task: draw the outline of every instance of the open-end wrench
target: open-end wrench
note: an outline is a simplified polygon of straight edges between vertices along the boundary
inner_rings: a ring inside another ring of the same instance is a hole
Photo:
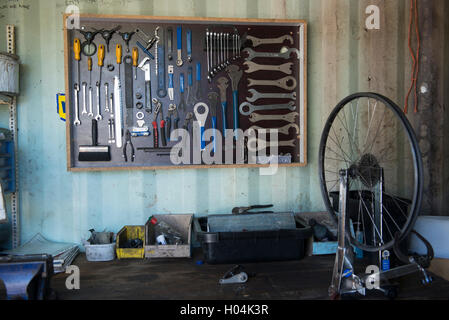
[[[96,84],[97,102],[97,113],[95,117],[96,120],[99,121],[103,119],[103,118],[100,112],[100,84],[97,80]]]
[[[292,112],[287,114],[281,115],[263,115],[255,113],[252,113],[249,117],[249,121],[253,123],[256,123],[262,121],[284,121],[288,122],[293,123],[298,116],[299,118],[299,113],[297,112]]]
[[[93,117],[94,116],[93,113],[93,88],[91,87],[89,87],[89,111],[88,115],[89,117]]]
[[[87,83],[85,82],[82,83],[83,91],[83,106],[82,115],[89,113],[87,111],[87,98],[86,94],[87,95],[86,91],[87,87]]]
[[[239,128],[238,102],[239,104],[238,97],[238,88],[240,80],[243,74],[243,73],[242,69],[241,71],[238,65],[233,64],[227,67],[227,72],[231,81],[232,88],[233,94],[233,118],[234,122],[235,138],[238,139],[238,133],[237,129]]]
[[[296,110],[296,108],[295,103],[292,101],[287,104],[266,105],[255,106],[247,102],[242,103],[240,106],[240,113],[245,116],[249,116],[252,113],[256,111],[269,110],[280,110],[287,109],[292,111]],[[249,111],[244,111],[247,109]]]
[[[297,59],[300,59],[300,53],[298,49],[294,48],[289,48],[287,51],[283,52],[256,52],[250,48],[246,48],[242,51],[247,52],[248,56],[245,60],[252,60],[257,57],[272,58],[278,58],[289,59],[292,53],[296,53]]]
[[[286,90],[290,91],[295,89],[297,85],[297,82],[295,78],[291,76],[289,76],[276,80],[257,80],[248,78],[248,87],[255,86],[276,86]],[[288,83],[292,83],[289,86]]]
[[[221,48],[220,52],[221,62],[221,67],[223,70],[226,66],[225,62],[224,49],[224,33],[221,32],[220,35],[220,42]]]
[[[79,119],[79,84],[75,83],[74,88],[74,100],[75,116],[74,125],[77,126],[81,125],[81,123]]]
[[[207,77],[209,82],[211,82],[212,78],[211,79],[210,66],[210,56],[209,51],[210,53],[209,36],[209,31],[210,30],[206,29],[206,45],[207,63]]]
[[[176,63],[178,67],[181,67],[183,65],[182,54],[182,28],[183,27],[179,26],[177,28],[177,59]]]
[[[252,103],[260,99],[287,99],[296,100],[296,92],[288,93],[261,93],[252,88],[247,91],[251,94],[251,97],[246,98],[248,102]]]
[[[106,83],[104,84],[105,94],[105,112],[110,112],[109,103],[109,87],[108,83]]]
[[[243,63],[249,68],[244,71],[247,73],[252,73],[254,72],[263,70],[264,71],[278,71],[282,72],[286,74],[292,74],[292,69],[293,63],[287,63],[280,65],[263,65],[257,64],[251,61],[247,61]]]
[[[200,102],[194,106],[194,113],[198,123],[200,127],[200,140],[201,150],[205,150],[206,144],[204,139],[205,125],[209,112],[209,108],[206,103]],[[204,108],[204,112],[200,112],[200,107]]]
[[[281,147],[296,147],[295,143],[298,139],[293,139],[285,141],[269,142],[265,141],[267,140],[259,139],[258,139],[254,137],[248,139],[247,146],[248,150],[252,152],[260,151],[274,146]]]
[[[290,130],[291,128],[295,128],[297,136],[298,135],[300,134],[300,129],[298,125],[294,123],[290,123],[282,127],[278,128],[269,129],[254,125],[250,127],[250,129],[259,130],[266,130],[267,132],[274,129],[278,131],[278,132],[282,134],[289,135]]]
[[[217,81],[217,87],[219,88],[222,108],[222,118],[223,128],[222,126],[223,137],[226,137],[227,121],[227,97],[228,79],[224,77],[220,77]]]
[[[294,42],[293,38],[291,35],[287,35],[281,36],[277,38],[259,38],[249,35],[248,36],[244,37],[246,42],[247,40],[252,42],[252,46],[255,47],[259,46],[263,44],[281,44],[285,42],[287,39],[292,45]]]
[[[219,71],[221,71],[221,67],[220,65],[221,63],[220,58],[220,54],[219,37],[219,33],[214,33],[215,40],[216,44],[216,49],[215,47],[216,53],[216,71],[214,67],[214,72],[217,73]]]

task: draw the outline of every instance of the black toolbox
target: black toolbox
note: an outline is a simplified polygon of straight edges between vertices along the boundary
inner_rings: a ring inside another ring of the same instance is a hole
[[[305,257],[313,240],[313,233],[311,227],[299,217],[295,216],[296,229],[285,229],[258,231],[224,232],[208,232],[207,228],[208,222],[208,217],[200,217],[194,219],[194,230],[198,238],[202,245],[203,253],[205,261],[210,264],[233,263],[256,262],[299,260]]]

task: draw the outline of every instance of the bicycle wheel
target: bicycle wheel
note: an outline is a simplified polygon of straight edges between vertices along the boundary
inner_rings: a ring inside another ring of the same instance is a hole
[[[421,205],[423,176],[421,154],[412,127],[398,106],[386,97],[375,93],[356,93],[342,100],[334,109],[328,119],[322,134],[319,151],[319,166],[320,186],[326,208],[334,219],[338,220],[339,173],[340,169],[349,169],[349,182],[347,206],[347,216],[352,223],[347,224],[346,234],[351,244],[365,251],[374,252],[391,248],[395,241],[395,235],[399,232],[399,239],[404,239],[412,228]]]

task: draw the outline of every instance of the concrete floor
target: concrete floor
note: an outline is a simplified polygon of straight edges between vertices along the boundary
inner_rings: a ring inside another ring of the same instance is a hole
[[[138,260],[117,260],[110,262],[88,262],[83,254],[79,255],[74,262],[80,269],[81,290],[67,290],[65,286],[66,274],[57,274],[52,281],[53,287],[57,292],[59,299],[165,299],[195,300],[264,299],[270,300],[275,299],[328,299],[327,292],[331,277],[334,260],[334,256],[312,256],[300,261],[244,264],[245,270],[251,276],[246,284],[240,285],[219,285],[218,280],[234,265],[197,265],[196,261],[201,259],[201,253],[195,252],[194,258],[190,259]],[[422,286],[419,275],[411,275],[400,280],[400,291],[398,299],[449,299],[449,282],[437,277],[431,286]],[[377,295],[370,298],[384,298]]]

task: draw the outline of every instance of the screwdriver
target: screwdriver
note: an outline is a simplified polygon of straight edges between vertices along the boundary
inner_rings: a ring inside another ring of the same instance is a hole
[[[119,80],[121,79],[120,74],[120,67],[122,60],[122,46],[119,44],[117,44],[116,47],[116,56],[117,60],[116,61],[118,65],[119,73]]]
[[[104,67],[105,50],[105,46],[102,44],[100,44],[98,50],[98,65],[100,68],[99,83],[101,86],[102,71],[103,65]]]
[[[74,57],[78,64],[78,86],[80,83],[80,63],[81,57],[80,52],[81,54],[81,48],[80,39],[76,38],[74,40],[74,46],[73,44],[74,52]]]
[[[138,49],[137,47],[133,47],[132,52],[132,56],[133,64],[135,71],[135,75],[134,79],[137,80],[137,70],[139,55]]]
[[[89,84],[91,87],[92,80],[91,82],[92,74],[92,58],[90,57],[88,57],[88,65],[89,77],[90,81],[89,79]]]

